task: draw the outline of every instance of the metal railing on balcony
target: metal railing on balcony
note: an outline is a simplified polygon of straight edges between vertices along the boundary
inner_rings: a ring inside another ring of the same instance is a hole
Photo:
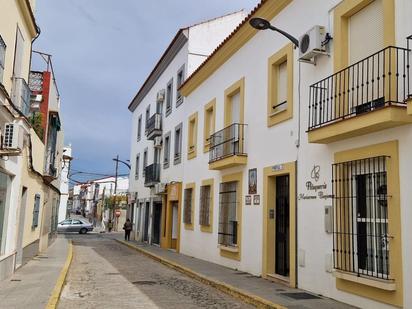
[[[210,144],[209,149],[209,163],[211,163],[231,156],[238,155],[246,155],[245,150],[245,129],[246,125],[244,124],[235,123],[217,132],[210,136],[209,141]]]
[[[156,163],[155,163],[145,167],[145,186],[154,186],[155,184],[160,182],[160,164]]]
[[[162,125],[162,115],[158,113],[156,113],[147,120],[146,127],[146,134],[148,138],[153,138],[156,136],[161,135]]]
[[[410,85],[409,70],[410,52],[409,48],[405,48],[390,46],[310,86],[309,111],[308,131],[327,125],[331,123],[375,110],[386,106],[395,105],[406,106],[406,101],[409,94]]]
[[[12,99],[13,104],[20,110],[20,112],[26,116],[28,116],[30,112],[30,105],[31,91],[25,79],[21,78],[15,78],[17,77],[13,78]]]

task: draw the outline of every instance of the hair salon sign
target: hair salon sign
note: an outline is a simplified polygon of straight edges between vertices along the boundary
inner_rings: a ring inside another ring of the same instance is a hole
[[[313,180],[308,180],[306,183],[306,187],[307,193],[301,193],[298,195],[298,199],[301,200],[307,200],[324,199],[324,200],[333,198],[333,195],[326,192],[325,192],[327,189],[327,185],[325,181],[322,185],[317,183],[319,181],[320,175],[320,167],[319,165],[315,165],[312,170],[311,173],[311,179]]]

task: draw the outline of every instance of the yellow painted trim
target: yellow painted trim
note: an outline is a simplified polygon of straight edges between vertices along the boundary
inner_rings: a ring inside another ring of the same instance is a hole
[[[174,249],[175,247],[176,252],[180,252],[180,238],[182,211],[182,185],[181,181],[176,183],[169,183],[167,186],[167,194],[164,198],[164,204],[167,207],[163,207],[162,214],[166,215],[165,216],[165,220],[161,223],[165,222],[166,226],[162,227],[166,229],[166,231],[162,229],[162,232],[160,244],[161,248]],[[172,203],[177,201],[178,209],[178,218],[177,235],[176,244],[172,239],[172,226],[173,222],[172,211]],[[174,192],[173,195],[178,195],[171,199],[172,191]]]
[[[72,242],[73,241],[69,240],[68,251],[66,261],[61,271],[51,295],[48,302],[46,306],[46,309],[52,309],[57,308],[57,307],[63,287],[64,286],[68,271],[70,267],[73,257],[73,247]]]
[[[197,155],[197,147],[198,117],[198,112],[196,112],[190,116],[188,120],[188,147],[187,152],[188,152],[187,156],[188,160],[195,158]]]
[[[235,94],[240,93],[240,104],[239,108],[240,116],[239,114],[240,123],[243,124],[244,122],[244,101],[245,97],[244,93],[245,89],[244,90],[245,84],[245,78],[243,77],[237,81],[227,88],[224,92],[224,126],[226,127],[232,124],[233,123],[232,119],[233,119],[231,104],[231,99]]]
[[[210,195],[209,216],[209,224],[208,226],[200,225],[200,230],[203,232],[209,233],[213,233],[213,224],[214,204],[214,180],[212,177],[211,179],[203,180],[201,184],[201,186],[210,186]],[[200,215],[200,211],[199,212],[199,217]],[[199,208],[200,209],[200,205]]]
[[[408,115],[412,115],[412,97],[410,97],[407,101],[407,113]]]
[[[196,201],[195,197],[195,193],[196,183],[192,182],[194,183],[188,183],[185,185],[185,189],[192,189],[192,193],[191,210],[191,224],[184,223],[184,228],[187,230],[194,230],[194,226],[195,208],[195,201]],[[184,195],[183,201],[184,201],[186,197]],[[184,202],[183,203],[183,207],[185,207]],[[183,214],[185,210],[183,208]]]
[[[334,62],[334,71],[336,72],[348,66],[349,64],[348,27],[348,18],[353,15],[371,3],[374,0],[343,0],[334,10],[334,50],[333,54]],[[383,0],[384,18],[384,45],[387,46],[394,45],[396,40],[395,39],[395,0]]]
[[[237,202],[238,200],[237,209],[237,223],[238,221],[237,230],[237,251],[229,251],[219,246],[220,248],[220,255],[223,257],[239,261],[241,260],[241,251],[242,229],[242,220],[243,198],[243,172],[237,172],[239,173],[230,174],[222,176],[221,182],[223,183],[236,181],[238,182],[237,191]]]
[[[216,98],[212,99],[209,103],[205,105],[204,110],[204,126],[203,145],[203,149],[204,153],[205,153],[209,152],[209,148],[210,144],[208,140],[210,137],[210,133],[215,131],[216,108]],[[212,127],[209,127],[210,123],[210,121],[209,117],[212,117]]]
[[[250,26],[248,22],[244,22],[237,31],[226,40],[206,62],[202,65],[198,71],[194,73],[181,89],[182,96],[187,96],[197,88],[229,59],[251,39],[253,38],[258,31]],[[250,18],[259,17],[271,20],[283,10],[288,5],[293,1],[291,0],[278,0],[274,1],[265,1],[262,5]]]
[[[379,156],[387,156],[391,157],[387,161],[387,181],[388,209],[388,234],[393,237],[390,241],[389,263],[390,277],[396,285],[396,291],[389,291],[357,282],[347,280],[340,278],[336,278],[336,287],[341,290],[389,304],[401,307],[403,306],[403,281],[402,258],[401,223],[400,193],[398,140],[388,142],[335,153],[334,158],[336,163],[369,158]]]
[[[287,120],[293,118],[293,65],[294,61],[293,56],[293,52],[294,48],[291,42],[277,52],[268,59],[268,90],[267,113],[267,126],[270,127]],[[273,103],[277,102],[278,94],[278,77],[279,65],[285,62],[287,60],[287,108],[276,113],[274,113],[273,108]]]
[[[395,106],[389,106],[349,118],[343,120],[339,120],[335,122],[317,129],[312,130],[308,132],[308,139],[309,143],[317,143],[326,144],[341,140],[359,136],[370,133],[379,131],[390,128],[412,123],[412,117],[408,116],[405,107]]]
[[[224,158],[220,160],[209,163],[209,170],[220,170],[236,166],[242,165],[246,165],[247,163],[247,156],[236,155],[232,155],[232,156]]]
[[[193,270],[178,263],[170,260],[137,246],[119,239],[114,239],[118,242],[149,257],[167,266],[201,282],[209,285],[229,295],[237,298],[249,304],[251,304],[259,308],[282,309],[287,309],[284,306],[271,302],[256,295],[252,294],[248,291],[243,290],[228,284],[222,282],[199,273],[194,271]]]
[[[286,163],[282,163],[283,168],[280,170],[273,170],[271,166],[263,168],[263,181],[264,185],[263,190],[263,244],[262,267],[262,277],[267,278],[274,273],[275,257],[275,219],[269,219],[269,209],[275,209],[275,198],[276,194],[275,189],[276,176],[289,175],[290,196],[289,211],[289,235],[289,284],[292,288],[296,287],[297,282],[296,279],[297,274],[296,265],[296,162],[290,162]]]
[[[396,289],[396,283],[392,280],[385,280],[373,278],[373,279],[360,275],[359,276],[355,274],[342,271],[336,269],[333,273],[334,277],[354,282],[364,285],[366,285],[384,290],[391,291],[397,290]]]

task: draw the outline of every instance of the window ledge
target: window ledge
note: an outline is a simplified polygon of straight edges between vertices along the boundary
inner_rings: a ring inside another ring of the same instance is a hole
[[[339,279],[341,279],[369,286],[388,291],[395,291],[396,289],[396,284],[394,280],[383,280],[376,278],[371,278],[364,276],[358,276],[351,273],[344,272],[342,271],[336,270],[333,272],[333,276]]]
[[[239,251],[239,247],[235,246],[231,246],[219,245],[220,250],[231,252],[238,253]]]
[[[273,117],[277,115],[287,111],[287,108],[284,109],[272,112],[273,113],[269,114],[269,118]]]

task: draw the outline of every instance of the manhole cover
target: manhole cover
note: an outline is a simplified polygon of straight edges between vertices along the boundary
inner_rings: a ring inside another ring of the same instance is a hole
[[[153,285],[157,283],[155,281],[151,281],[139,280],[141,281],[136,281],[132,282],[132,284],[139,285]]]
[[[303,292],[301,293],[283,293],[281,294],[290,298],[298,300],[313,299],[320,299],[320,297],[307,293]]]

